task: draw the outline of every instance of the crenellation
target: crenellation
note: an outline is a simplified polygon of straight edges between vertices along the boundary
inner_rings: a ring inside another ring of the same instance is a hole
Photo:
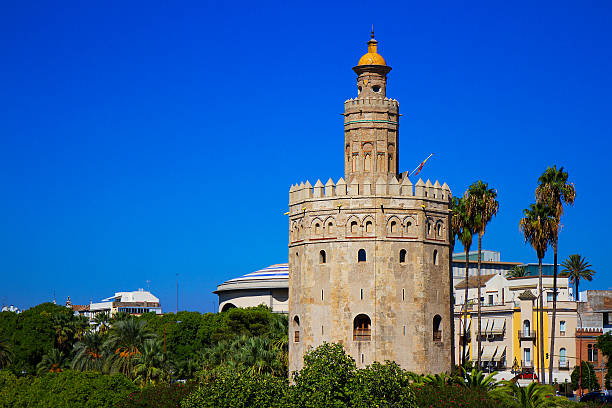
[[[335,184],[332,179],[331,177],[330,177],[325,185],[325,192],[324,192],[326,197],[331,197],[335,196]]]
[[[417,197],[426,197],[425,193],[426,189],[426,185],[422,180],[420,177],[419,179],[415,185],[414,194]]]
[[[313,191],[313,198],[322,198],[324,195],[324,186],[322,182],[321,182],[319,178],[315,184]]]
[[[407,177],[403,177],[401,183],[393,176],[388,179],[380,176],[375,181],[371,178],[363,178],[360,183],[355,177],[348,186],[344,179],[340,178],[336,185],[330,177],[324,186],[319,178],[313,187],[309,181],[291,185],[289,192],[289,205],[310,201],[333,200],[339,197],[349,196],[356,198],[375,196],[380,197],[410,197],[414,199],[425,200],[432,203],[431,209],[434,203],[448,203],[451,196],[450,189],[446,183],[441,186],[438,180],[432,185],[430,179],[425,184],[420,178],[415,187]]]

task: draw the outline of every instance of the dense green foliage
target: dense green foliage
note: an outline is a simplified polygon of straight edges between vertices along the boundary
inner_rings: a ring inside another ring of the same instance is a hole
[[[281,407],[285,408],[344,407],[364,408],[369,407],[516,407],[575,406],[567,400],[552,397],[549,389],[538,385],[522,388],[510,383],[499,385],[492,377],[475,370],[425,376],[405,371],[393,362],[375,363],[363,369],[357,369],[355,362],[339,344],[325,344],[305,354],[303,369],[294,374],[292,385],[288,382],[287,363],[288,329],[286,316],[274,314],[267,308],[235,309],[219,314],[204,314],[185,312],[160,316],[149,314],[139,317],[119,313],[111,319],[99,314],[91,325],[64,307],[44,303],[21,314],[7,312],[0,314],[0,344],[0,356],[7,369],[0,371],[0,407],[160,407]],[[603,343],[601,348],[604,355],[612,350]]]
[[[44,375],[32,378],[25,377],[19,378],[5,371],[0,372],[0,408],[11,407],[15,408],[28,407],[58,408],[75,407],[91,408],[112,407],[127,398],[129,394],[137,389],[136,385],[123,375],[106,375],[94,372],[80,372],[68,370],[58,373],[48,373]]]
[[[144,387],[142,390],[133,392],[115,406],[118,408],[157,408],[176,407],[180,406],[181,401],[194,391],[195,387],[195,383],[184,384],[180,383],[170,384],[163,383]]]

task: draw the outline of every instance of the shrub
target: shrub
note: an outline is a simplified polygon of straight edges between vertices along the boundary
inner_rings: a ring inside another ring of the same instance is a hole
[[[185,408],[282,408],[287,406],[286,400],[288,385],[287,379],[282,379],[268,375],[252,374],[241,372],[221,371],[221,370],[182,401],[181,406]]]
[[[195,390],[195,383],[189,383],[185,384],[179,383],[174,384],[160,384],[146,387],[142,390],[131,393],[122,401],[115,406],[118,408],[173,408],[180,406],[181,401],[187,397],[191,393]]]
[[[13,387],[4,386],[0,393],[0,407],[27,407],[58,408],[73,407],[92,408],[113,407],[138,388],[134,384],[121,374],[107,375],[95,372],[78,372],[69,370],[58,373],[49,373],[39,377],[17,379]]]
[[[453,385],[441,387],[429,385],[422,385],[414,387],[414,389],[417,407],[455,408],[458,407],[481,408],[501,408],[500,403],[488,395],[485,391],[477,389],[473,389],[459,385]]]

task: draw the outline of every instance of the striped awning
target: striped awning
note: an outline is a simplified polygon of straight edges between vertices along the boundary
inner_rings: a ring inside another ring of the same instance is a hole
[[[460,319],[460,334],[463,334],[463,328],[465,320],[463,319],[464,318]],[[471,328],[471,319],[468,319],[467,322],[467,327],[466,331],[469,332]]]
[[[493,361],[499,362],[502,361],[505,355],[506,350],[506,346],[503,346],[503,348],[498,348],[498,349],[493,359]]]
[[[496,318],[491,320],[491,327],[489,327],[488,332],[489,334],[496,335],[503,334],[505,327],[505,319],[501,318]]]
[[[487,331],[487,328],[489,324],[489,319],[482,319],[481,317],[481,333],[486,335]],[[477,318],[473,318],[474,322],[474,325],[476,333],[479,334],[478,331],[478,322]]]
[[[494,356],[497,350],[497,345],[484,345],[482,349],[481,360],[484,361],[489,361],[493,360],[493,356]]]

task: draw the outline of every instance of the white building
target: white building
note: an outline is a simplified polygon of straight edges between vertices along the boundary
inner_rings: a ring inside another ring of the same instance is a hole
[[[158,298],[154,296],[151,292],[140,289],[138,291],[124,292],[117,292],[112,296],[104,299],[100,302],[94,303],[87,305],[71,305],[69,297],[66,303],[66,305],[71,307],[76,313],[89,317],[91,319],[100,313],[106,313],[111,317],[117,313],[122,312],[134,315],[139,315],[150,312],[158,314],[162,314],[162,309]]]

